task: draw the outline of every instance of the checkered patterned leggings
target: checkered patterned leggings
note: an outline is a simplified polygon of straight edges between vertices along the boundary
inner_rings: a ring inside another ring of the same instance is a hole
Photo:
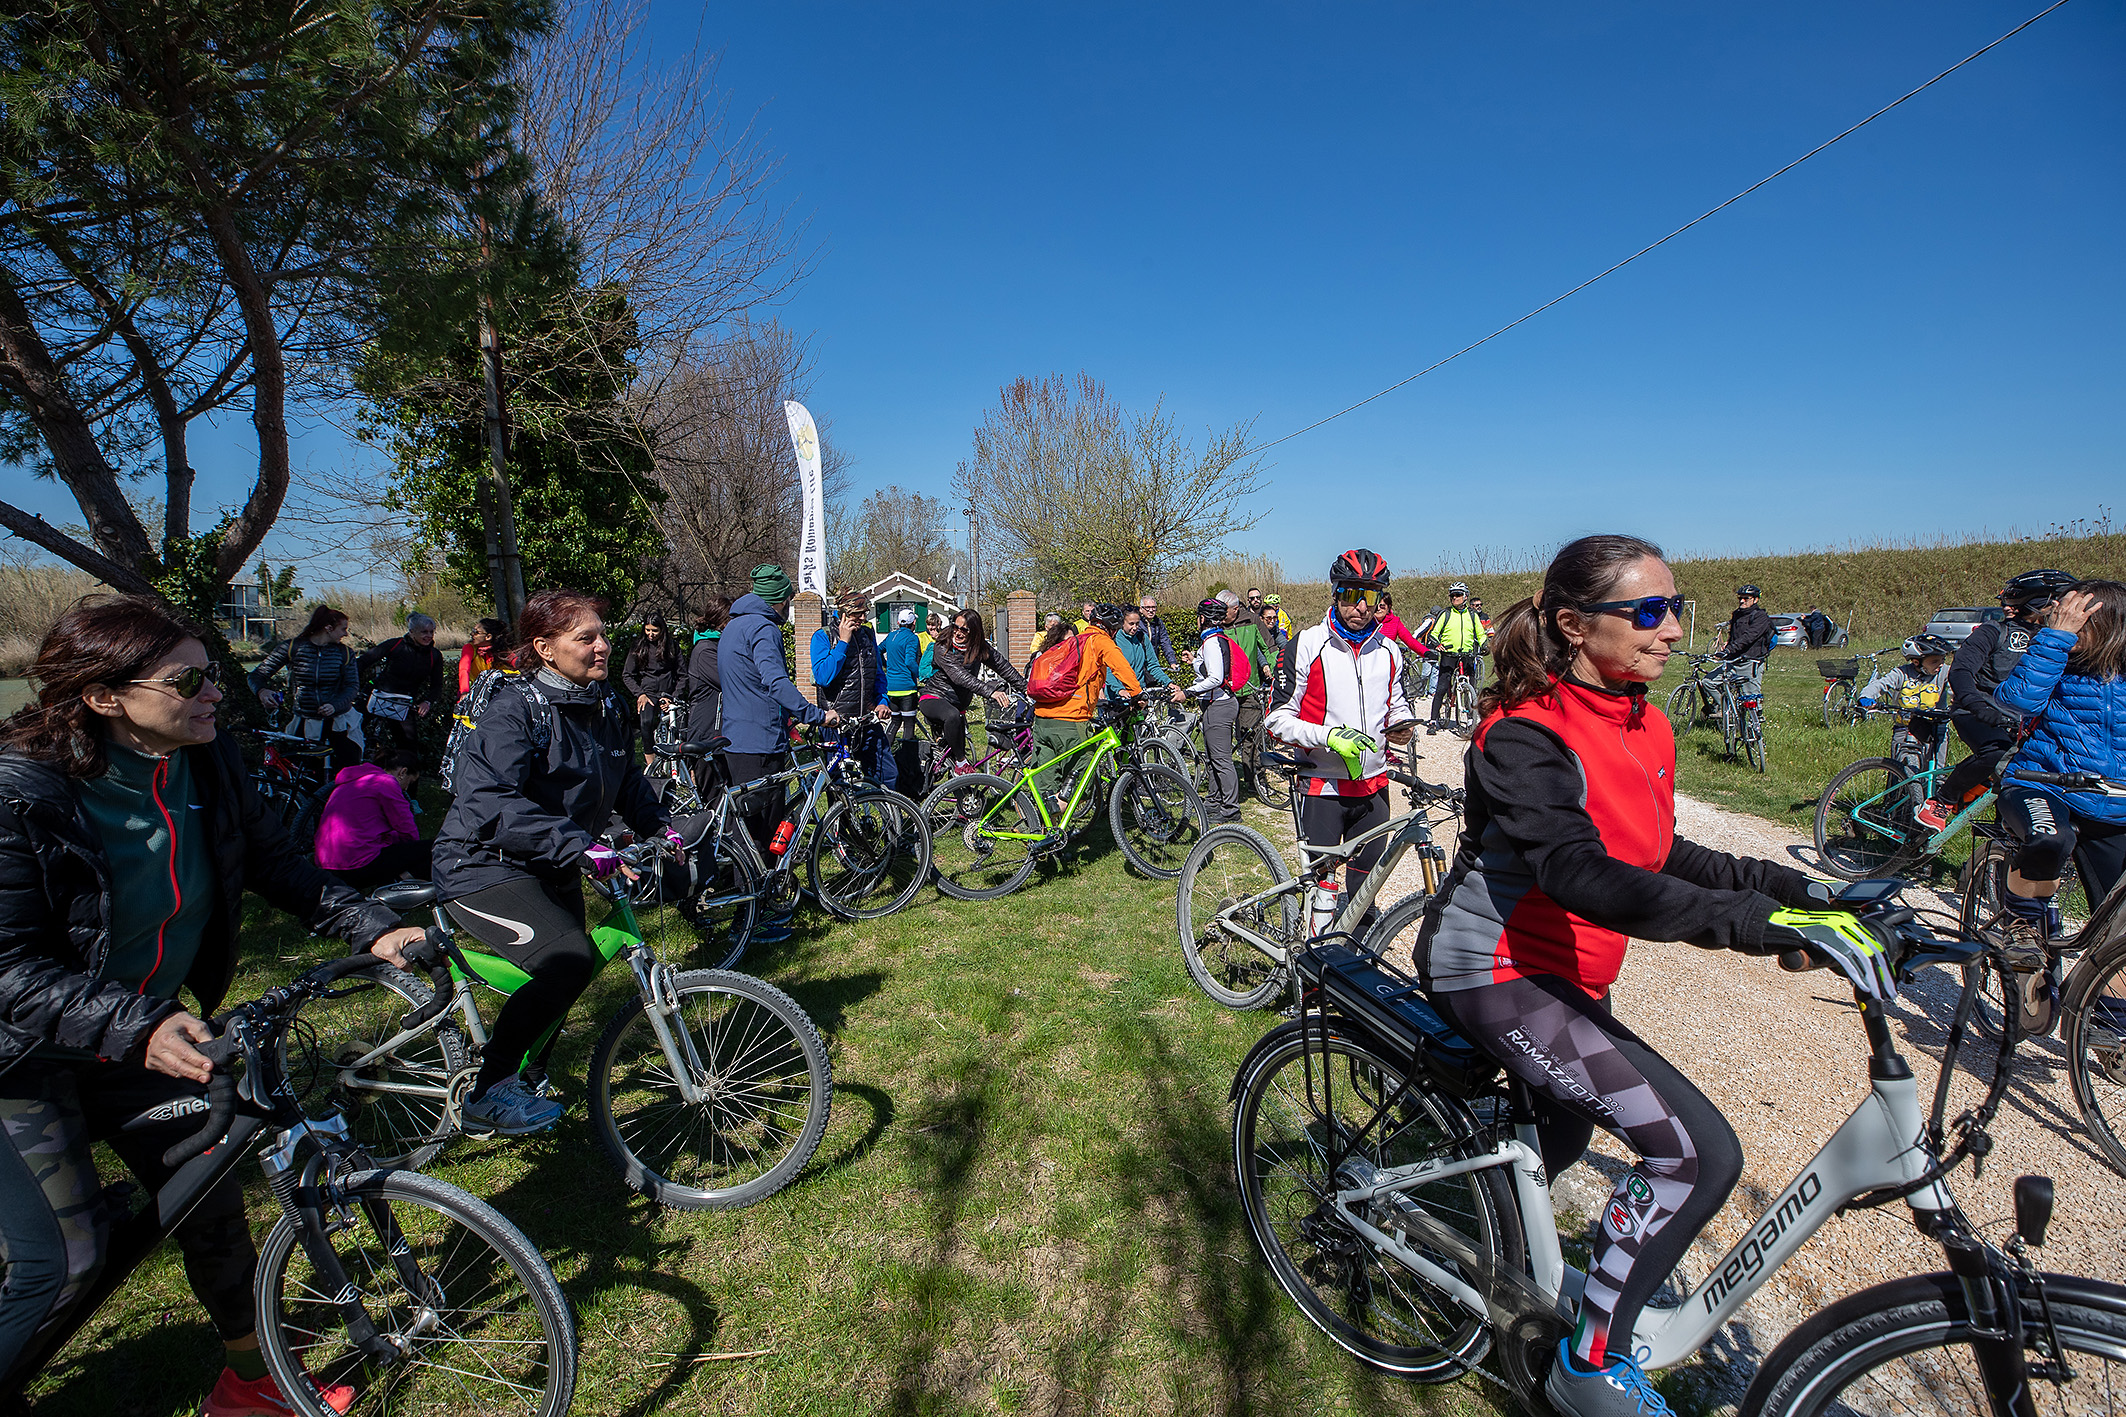
[[[1594,1000],[1574,984],[1556,976],[1538,975],[1434,995],[1464,1035],[1491,1054],[1534,1092],[1545,1167],[1553,1178],[1582,1155],[1596,1125],[1618,1138],[1640,1158],[1616,1183],[1600,1219],[1574,1341],[1574,1353],[1593,1367],[1605,1366],[1612,1333],[1626,1357],[1639,1313],[1680,1261],[1690,1243],[1722,1206],[1742,1172],[1741,1145],[1723,1115],[1689,1080],[1610,1014],[1608,999]]]

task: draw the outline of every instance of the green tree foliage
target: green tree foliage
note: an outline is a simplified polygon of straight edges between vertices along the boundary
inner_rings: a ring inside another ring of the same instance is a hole
[[[263,557],[258,563],[256,574],[262,599],[275,606],[292,606],[302,598],[305,590],[296,582],[296,568],[291,564],[284,564],[276,573]]]
[[[78,537],[0,501],[0,526],[125,590],[180,584],[211,601],[250,560],[277,518],[289,484],[289,404],[338,394],[336,369],[372,322],[376,300],[431,251],[434,225],[458,208],[476,173],[523,165],[509,143],[516,96],[507,76],[522,44],[549,25],[549,0],[376,0],[340,8],[287,0],[160,0],[152,5],[29,0],[0,8],[0,452],[64,482],[82,508],[87,533]],[[188,430],[196,418],[245,411],[257,440],[258,474],[249,496],[213,534],[193,537]],[[124,482],[152,472],[164,479],[163,524],[152,533],[126,499]]]

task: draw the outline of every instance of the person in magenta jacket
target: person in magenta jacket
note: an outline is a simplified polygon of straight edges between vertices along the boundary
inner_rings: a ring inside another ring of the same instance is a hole
[[[422,880],[430,876],[432,843],[421,841],[410,801],[420,774],[419,758],[412,750],[391,749],[378,754],[374,760],[344,768],[338,774],[319,820],[315,850],[319,866],[358,890],[367,891],[406,875]]]

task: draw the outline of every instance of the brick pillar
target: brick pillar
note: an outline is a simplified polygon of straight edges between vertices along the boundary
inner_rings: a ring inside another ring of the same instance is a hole
[[[823,624],[823,602],[815,593],[804,592],[797,595],[791,604],[790,617],[795,633],[793,657],[795,661],[794,681],[801,693],[809,700],[816,701],[811,665],[811,637]]]
[[[1009,656],[1022,671],[1032,657],[1034,646],[1038,638],[1038,617],[1035,597],[1030,591],[1018,590],[1006,597],[1005,617],[1008,634]]]

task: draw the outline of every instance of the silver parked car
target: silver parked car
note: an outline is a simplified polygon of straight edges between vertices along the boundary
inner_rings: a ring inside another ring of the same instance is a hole
[[[1773,644],[1778,647],[1806,647],[1807,639],[1803,623],[1805,615],[1773,613],[1771,617],[1774,627]],[[1833,621],[1829,636],[1822,647],[1843,647],[1847,641],[1847,631]]]
[[[1921,634],[1937,635],[1953,643],[1961,643],[1980,623],[2004,621],[2006,612],[1999,606],[1979,607],[1954,607],[1939,609],[1921,630]]]

